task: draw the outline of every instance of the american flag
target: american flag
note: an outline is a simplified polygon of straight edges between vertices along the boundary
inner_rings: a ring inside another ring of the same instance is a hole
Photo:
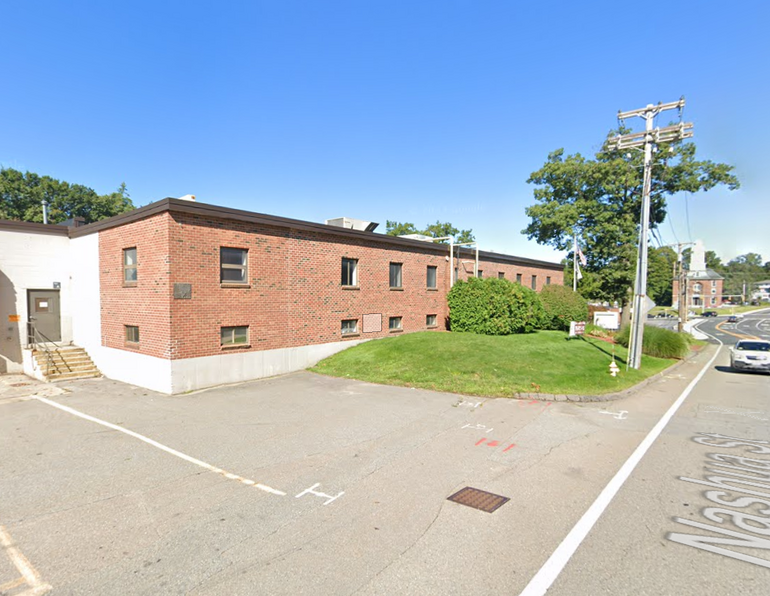
[[[587,266],[587,262],[586,258],[580,248],[579,245],[576,245],[577,255],[580,261],[580,262],[583,266]]]

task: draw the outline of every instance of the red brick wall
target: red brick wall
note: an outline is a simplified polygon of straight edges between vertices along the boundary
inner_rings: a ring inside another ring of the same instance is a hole
[[[101,302],[102,345],[113,348],[127,349],[162,358],[173,358],[170,340],[171,325],[169,297],[171,293],[169,247],[169,227],[171,216],[168,212],[99,232],[99,255]],[[137,247],[137,282],[135,286],[125,287],[123,281],[123,249]],[[136,346],[125,342],[125,325],[139,326],[140,330],[140,344]]]
[[[504,273],[504,278],[509,281],[517,282],[517,274],[521,274],[521,284],[528,288],[532,288],[532,277],[535,276],[535,290],[539,292],[548,283],[556,285],[563,285],[564,274],[562,269],[554,270],[513,264],[502,261],[494,261],[487,258],[479,258],[479,267],[483,278],[497,277],[500,272]],[[459,259],[458,274],[458,279],[464,280],[474,276],[474,256],[463,252]]]
[[[103,343],[109,347],[133,349],[124,342],[124,325],[140,326],[140,352],[163,358],[189,358],[241,351],[263,350],[335,342],[350,338],[341,334],[342,319],[357,319],[360,339],[389,336],[388,318],[401,316],[403,332],[426,331],[426,315],[436,314],[438,331],[445,329],[451,266],[446,255],[418,247],[401,247],[363,238],[346,238],[334,233],[315,232],[173,212],[169,212],[100,232]],[[220,284],[220,246],[248,249],[248,283],[244,288]],[[511,282],[521,272],[523,285],[530,287],[531,275],[537,275],[537,290],[541,289],[550,275],[552,284],[563,283],[563,272],[538,269],[485,260],[479,263],[485,277],[496,276],[502,270]],[[135,288],[122,287],[122,249],[134,246],[138,252],[138,282]],[[220,346],[220,327],[249,325],[249,346],[233,348]],[[341,287],[341,258],[358,258],[358,288]],[[389,288],[389,263],[402,263],[403,290]],[[364,314],[382,314],[382,328],[380,332],[363,333]],[[192,299],[173,299],[173,283],[192,284]],[[437,290],[426,288],[427,265],[437,266]],[[460,267],[460,280],[473,274],[473,263]]]
[[[712,308],[720,306],[723,302],[723,279],[713,280],[716,282],[715,286],[716,292],[712,294],[712,280],[705,279],[689,279],[687,287],[688,291],[686,298],[688,306],[693,306],[693,299],[697,294],[701,299],[701,304],[695,307]],[[677,279],[673,280],[672,302],[676,304],[679,299],[679,283]],[[699,282],[702,286],[701,293],[695,294],[695,287]],[[714,304],[710,303],[712,298],[716,298]]]

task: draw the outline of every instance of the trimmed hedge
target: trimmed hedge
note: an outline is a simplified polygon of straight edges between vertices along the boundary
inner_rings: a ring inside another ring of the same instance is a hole
[[[662,358],[675,358],[680,359],[685,357],[689,351],[690,347],[690,336],[685,333],[678,333],[665,329],[649,325],[644,328],[642,349],[642,353],[651,356]],[[615,336],[616,341],[624,347],[628,347],[630,336],[630,326],[624,326]]]
[[[551,284],[543,287],[539,295],[541,302],[546,314],[545,328],[555,330],[569,330],[571,321],[588,321],[588,309],[587,302],[580,294],[565,286]]]
[[[532,290],[504,279],[494,278],[470,278],[469,280],[456,282],[447,296],[450,313],[450,330],[460,332],[469,332],[488,335],[503,335],[532,332],[542,327],[546,316],[537,294]]]

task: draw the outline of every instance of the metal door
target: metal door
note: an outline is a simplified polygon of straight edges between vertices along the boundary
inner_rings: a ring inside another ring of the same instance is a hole
[[[28,290],[28,303],[29,321],[33,323],[39,334],[34,341],[61,341],[60,311],[60,299],[58,290]]]

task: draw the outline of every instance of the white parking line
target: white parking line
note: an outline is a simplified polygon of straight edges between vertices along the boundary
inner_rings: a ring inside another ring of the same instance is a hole
[[[140,440],[150,445],[186,461],[230,479],[237,480],[243,484],[253,486],[262,491],[281,496],[286,496],[285,492],[275,489],[271,487],[229,472],[168,447],[143,435],[103,420],[99,419],[58,403],[52,400],[36,395],[31,398],[81,418],[123,433]]]
[[[568,534],[520,594],[520,596],[543,596],[559,575],[622,486],[673,416],[697,384],[719,355],[719,348],[713,356],[648,434]]]

